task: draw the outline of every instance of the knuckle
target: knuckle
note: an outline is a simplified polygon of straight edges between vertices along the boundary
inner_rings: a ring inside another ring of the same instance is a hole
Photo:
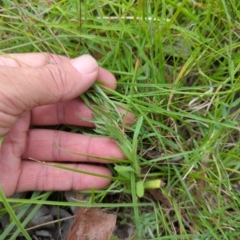
[[[94,139],[91,137],[89,137],[88,141],[87,150],[87,154],[86,158],[87,162],[91,161],[91,157],[89,157],[93,155],[94,143]]]
[[[57,63],[57,59],[60,57],[57,55],[52,53],[44,52],[43,55],[47,64],[56,64]]]
[[[65,106],[64,108],[65,104],[66,103],[60,103],[56,105],[56,111],[57,121],[60,125],[61,124],[67,123],[66,119]]]
[[[49,167],[47,166],[42,166],[42,167],[41,171],[38,172],[38,176],[37,179],[38,179],[35,183],[36,187],[34,188],[42,191],[48,191],[46,190],[51,189],[53,188],[52,183],[54,181],[51,181],[51,176],[50,178],[51,174],[49,172]]]
[[[63,139],[62,135],[63,136],[61,131],[55,130],[54,133],[53,139],[53,143],[55,146],[56,147],[52,148],[52,159],[56,160],[57,162],[60,158],[61,159],[62,155],[61,157],[62,152],[60,148],[58,147],[63,147]]]
[[[54,96],[59,100],[57,101],[61,101],[69,87],[68,76],[68,72],[66,68],[63,66],[50,64],[46,66],[47,76],[48,81],[51,80],[48,83],[49,87],[50,85],[49,89]]]

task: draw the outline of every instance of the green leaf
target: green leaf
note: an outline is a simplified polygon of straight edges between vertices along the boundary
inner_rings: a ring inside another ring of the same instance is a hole
[[[132,157],[133,163],[137,176],[141,175],[140,174],[140,168],[138,159],[137,155],[138,143],[138,137],[140,133],[141,128],[143,123],[143,116],[140,116],[137,121],[136,126],[134,133],[132,147],[132,154],[133,152]]]
[[[153,179],[155,180],[151,180],[144,182],[144,188],[147,189],[157,189],[165,185],[165,183],[160,179]]]
[[[20,230],[21,232],[25,238],[25,239],[30,240],[31,240],[31,238],[27,232],[24,228],[24,227],[14,212],[8,201],[5,196],[3,191],[1,187],[0,188],[0,203],[1,201],[7,210],[7,213],[8,211],[10,217],[14,222],[18,228],[19,232]],[[0,237],[4,237],[0,239],[5,239],[6,236],[5,235],[3,236],[3,234],[6,234],[6,232],[0,235],[2,236]]]
[[[130,173],[135,171],[134,170],[131,166],[124,166],[116,165],[114,168],[117,173],[121,176],[128,179],[129,181],[130,179]]]
[[[144,196],[144,185],[142,181],[138,181],[136,184],[136,192],[138,197],[140,198]]]

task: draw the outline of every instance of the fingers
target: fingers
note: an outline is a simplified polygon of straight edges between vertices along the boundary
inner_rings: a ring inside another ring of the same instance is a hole
[[[48,104],[69,100],[78,96],[87,90],[95,81],[98,75],[98,66],[96,61],[89,55],[85,55],[71,61],[71,63],[57,64],[49,64],[39,68],[16,68],[0,67],[0,72],[2,77],[0,83],[0,88],[4,95],[0,97],[3,102],[9,107],[10,114],[15,115],[24,111],[32,109],[33,107],[42,106]],[[12,101],[9,101],[10,97]]]
[[[109,88],[116,88],[116,81],[113,75],[104,69],[98,67],[97,62],[90,55],[84,55],[70,61],[60,59],[57,64],[48,64],[41,67],[32,68],[28,67],[23,67],[15,68],[4,66],[0,66],[1,82],[0,80],[1,102],[10,110],[2,111],[9,113],[11,115],[16,115],[23,111],[31,109],[35,107],[69,100],[78,96],[87,90],[98,79]],[[35,62],[36,65],[40,65],[44,64],[43,59],[38,62]],[[14,63],[9,62],[10,65]],[[55,59],[59,59],[56,56]]]
[[[43,125],[41,126],[51,125],[66,124],[78,126],[93,127],[94,123],[88,122],[93,120],[92,111],[79,99],[74,99],[67,102],[63,102],[56,104],[49,105],[35,108],[32,111],[31,124],[34,125]]]
[[[21,54],[11,54],[3,56],[0,56],[0,66],[11,67],[32,67],[36,68],[43,67],[46,65],[51,64],[59,64],[70,63],[71,59],[67,57],[49,53],[25,53]],[[116,89],[116,80],[114,76],[108,71],[100,67],[99,68],[97,79],[99,80],[100,84],[101,83],[105,86],[112,89]]]
[[[32,67],[37,68],[42,67],[49,64],[59,64],[70,63],[71,59],[67,57],[49,53],[25,53],[23,54],[11,54],[4,56],[0,56],[0,66],[13,67]],[[97,78],[101,84],[102,83],[105,86],[112,89],[116,89],[116,80],[114,76],[108,71],[100,67],[99,68],[98,74]]]
[[[23,159],[34,158],[43,161],[61,161],[84,162],[105,162],[96,158],[90,156],[97,156],[103,158],[111,158],[124,159],[124,155],[113,140],[103,137],[95,137],[72,133],[60,131],[37,129],[29,130],[28,138],[26,145],[27,146],[23,155]],[[59,148],[63,148],[75,153],[79,153],[80,154],[75,154],[65,151]]]
[[[70,59],[66,57],[54,54],[48,53],[26,53],[20,54],[22,53],[18,54],[12,54],[1,56],[0,57],[0,65],[10,67],[42,67],[48,64],[58,64],[68,62],[70,62]]]
[[[13,68],[11,67],[0,66],[0,116],[2,120],[0,124],[0,135],[5,135],[10,129],[12,125],[16,120],[19,115],[23,112],[38,106],[42,106],[55,103],[67,101],[78,96],[87,90],[97,80],[98,76],[104,85],[105,83],[108,87],[115,88],[116,84],[114,76],[107,71],[99,68],[96,61],[90,55],[85,55],[75,59],[71,60],[71,62],[65,62],[57,64],[48,64],[40,68],[18,67]]]
[[[97,79],[99,82],[100,83],[106,87],[114,90],[116,89],[117,85],[116,79],[113,74],[106,70],[106,69],[99,67],[98,75]]]
[[[74,99],[69,101],[35,108],[32,111],[31,125],[43,125],[41,126],[51,125],[66,124],[70,125],[90,127],[94,127],[94,123],[90,122],[94,120],[92,112],[83,102],[82,100],[78,99]],[[119,111],[122,117],[122,120],[125,125],[128,126],[132,125],[135,121],[136,117],[132,113],[126,112],[127,111],[119,107]]]
[[[22,169],[15,192],[21,192],[33,190],[38,191],[58,191],[81,190],[100,189],[106,187],[111,181],[110,179],[84,174],[79,173],[57,168],[55,167],[39,163],[27,161],[22,161]],[[83,165],[77,164],[64,164],[63,166],[83,171],[107,176],[111,176],[111,172],[106,168],[98,166]]]

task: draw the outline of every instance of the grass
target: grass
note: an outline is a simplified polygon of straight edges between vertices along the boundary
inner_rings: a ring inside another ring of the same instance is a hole
[[[91,107],[95,114],[96,134],[109,136],[116,140],[129,162],[108,167],[114,172],[114,180],[108,188],[94,193],[94,206],[118,209],[118,218],[121,223],[133,223],[136,227],[136,232],[131,239],[194,239],[238,239],[240,234],[239,210],[240,204],[238,180],[240,179],[239,132],[240,52],[240,2],[232,0],[185,0],[93,1],[62,0],[56,1],[16,1],[2,0],[0,14],[1,54],[24,52],[46,51],[73,57],[87,53],[91,54],[98,59],[100,65],[110,70],[118,78],[118,89],[107,96],[98,85],[82,97],[88,105],[90,100],[99,104]],[[34,195],[29,199],[10,199],[1,197],[5,207],[0,207],[0,214],[20,206],[47,204],[74,206],[76,203],[47,201],[45,193]],[[127,128],[120,121],[115,108],[119,106],[125,106],[139,118],[133,127]],[[166,185],[153,189],[143,189],[146,180],[162,180]],[[20,231],[25,226],[11,216]],[[117,198],[117,203],[108,202],[109,196]],[[72,127],[72,131],[77,131],[77,127]],[[86,204],[77,203],[80,207]],[[105,111],[100,106],[105,105]]]

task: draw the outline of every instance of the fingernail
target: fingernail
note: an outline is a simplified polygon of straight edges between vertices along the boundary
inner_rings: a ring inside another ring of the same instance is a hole
[[[96,61],[92,56],[88,55],[83,55],[81,56],[71,60],[71,63],[72,65],[79,73],[84,74],[90,74],[94,72],[98,69],[98,65]]]

